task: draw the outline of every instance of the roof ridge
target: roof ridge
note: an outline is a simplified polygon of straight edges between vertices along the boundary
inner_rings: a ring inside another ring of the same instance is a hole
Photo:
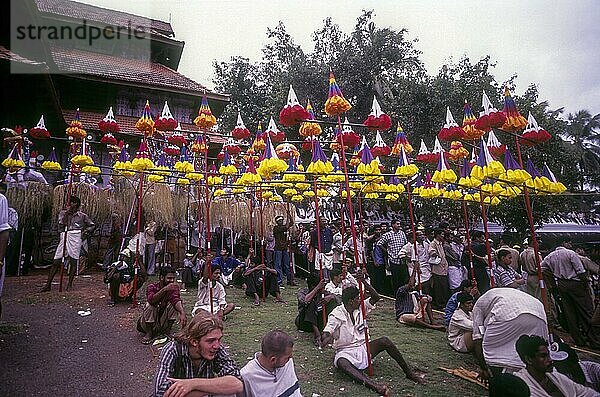
[[[69,0],[35,0],[38,10],[49,13],[73,17],[73,15],[58,12],[57,10],[52,10],[51,7],[65,5],[74,4],[91,9],[106,11],[119,14],[122,16],[129,16],[134,17],[137,19],[144,19],[150,22],[149,27],[174,34],[174,32],[171,23],[163,20],[141,15],[134,14],[129,12],[108,8],[87,3],[81,1]],[[154,22],[166,25],[169,29],[151,25]],[[107,22],[102,20],[92,19],[96,22]],[[41,9],[42,6],[45,9]]]

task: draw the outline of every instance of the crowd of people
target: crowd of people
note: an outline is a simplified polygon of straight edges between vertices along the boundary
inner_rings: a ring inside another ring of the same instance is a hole
[[[395,221],[387,231],[385,225],[376,225],[367,233],[355,237],[358,244],[364,244],[355,256],[351,229],[342,234],[335,225],[322,222],[320,230],[283,225],[283,217],[274,220],[294,258],[291,267],[283,258],[276,263],[250,248],[244,260],[233,257],[224,249],[215,258],[211,252],[205,253],[198,269],[198,299],[192,310],[192,320],[179,316],[182,325],[197,321],[198,316],[219,326],[234,307],[225,298],[227,285],[242,287],[256,306],[270,294],[276,302],[282,302],[280,288],[295,284],[294,273],[305,273],[308,286],[297,291],[298,311],[295,324],[298,329],[311,334],[314,345],[334,348],[334,366],[351,378],[382,395],[389,393],[389,387],[363,374],[372,358],[384,351],[390,355],[408,378],[418,383],[424,383],[424,374],[409,365],[392,340],[386,337],[370,340],[365,338],[366,319],[382,296],[389,294],[395,300],[395,319],[402,326],[428,328],[446,333],[449,347],[458,352],[472,354],[480,368],[479,377],[489,383],[491,392],[506,389],[505,384],[518,383],[511,391],[528,390],[524,395],[597,395],[600,384],[600,364],[574,358],[575,365],[568,367],[546,365],[544,370],[531,364],[531,353],[520,351],[520,343],[527,338],[544,341],[543,346],[557,364],[565,347],[555,348],[557,342],[568,334],[578,346],[598,349],[597,340],[599,336],[598,305],[594,306],[594,292],[597,287],[597,267],[581,250],[572,252],[569,240],[564,239],[558,247],[539,260],[548,292],[548,308],[542,303],[534,250],[525,240],[522,247],[510,245],[507,235],[497,244],[486,242],[481,232],[471,231],[472,246],[469,253],[462,233],[444,224],[433,230],[416,230],[416,241]],[[240,372],[232,371],[227,384],[242,388],[247,395],[256,395],[256,389],[273,396],[266,389],[289,390],[290,395],[300,391],[290,359],[293,341],[279,331],[272,331],[286,341],[277,351],[266,348],[273,333],[265,335],[261,352]],[[171,389],[210,391],[202,382],[180,381],[178,376],[156,374],[156,396],[167,395]],[[177,319],[178,309],[165,292],[162,303],[173,307],[155,319],[157,330],[146,332],[146,339],[170,332],[161,328],[166,320],[171,326]],[[161,278],[161,288],[167,288],[175,273],[165,273]],[[148,306],[155,301],[156,288],[148,286]],[[443,319],[433,314],[434,310],[443,311]],[[281,264],[286,264],[289,274],[282,271]],[[217,352],[219,344],[215,344],[211,354]],[[159,369],[164,368],[163,356]],[[280,240],[274,246],[283,247]]]
[[[504,235],[496,244],[476,229],[467,233],[442,222],[434,228],[417,227],[413,234],[396,219],[388,224],[371,225],[365,232],[323,220],[318,225],[294,225],[289,216],[277,216],[265,239],[238,246],[222,237],[210,250],[203,249],[205,235],[196,229],[196,245],[191,244],[182,262],[170,254],[157,261],[155,248],[160,238],[156,222],[147,222],[133,238],[123,241],[122,222],[115,216],[104,263],[111,304],[132,297],[134,285],[145,292],[146,301],[136,326],[143,344],[164,336],[171,338],[161,355],[155,378],[154,396],[219,395],[301,395],[292,358],[293,338],[279,330],[270,331],[262,338],[261,351],[240,370],[221,343],[224,322],[234,311],[234,303],[227,300],[227,286],[242,288],[253,305],[262,305],[270,295],[275,303],[285,303],[280,289],[298,286],[297,277],[306,278],[307,287],[297,290],[298,311],[295,322],[297,329],[311,334],[314,346],[334,348],[334,367],[382,396],[389,394],[389,387],[363,374],[373,358],[385,350],[411,381],[424,384],[424,374],[410,366],[394,342],[385,336],[371,341],[366,334],[368,316],[382,296],[394,300],[397,326],[419,327],[447,333],[449,349],[473,355],[480,368],[479,377],[490,384],[490,393],[512,383],[511,391],[527,390],[528,395],[592,396],[600,391],[600,363],[579,361],[573,349],[568,352],[573,365],[562,365],[561,353],[569,349],[560,339],[569,336],[577,346],[600,350],[600,316],[598,300],[598,267],[579,246],[575,251],[569,239],[563,238],[555,249],[540,257],[527,239],[517,244]],[[71,195],[67,208],[58,215],[60,238],[44,290],[48,292],[59,269],[68,275],[67,289],[71,288],[84,241],[97,226],[81,209],[81,199]],[[0,195],[0,256],[8,243],[9,215],[7,199]],[[182,289],[197,289],[194,307],[185,307],[181,297]],[[156,273],[159,280],[141,287]],[[174,323],[179,322],[180,332],[172,334]],[[434,312],[443,310],[443,318]]]

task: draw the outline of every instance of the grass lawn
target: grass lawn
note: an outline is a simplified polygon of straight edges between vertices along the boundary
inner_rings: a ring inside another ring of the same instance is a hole
[[[297,331],[294,322],[297,312],[296,293],[299,287],[287,287],[282,293],[282,297],[289,303],[285,305],[273,303],[272,298],[268,298],[266,302],[257,307],[252,305],[252,300],[244,295],[242,290],[234,288],[227,288],[227,301],[234,303],[236,307],[242,307],[229,315],[225,325],[223,341],[241,368],[260,348],[260,340],[265,333],[276,328],[286,331],[295,339],[294,356],[296,372],[300,381],[302,394],[306,397],[310,397],[315,393],[321,396],[367,396],[376,394],[363,386],[355,383],[333,367],[334,351],[329,348],[320,350],[312,345],[312,334]],[[418,385],[406,379],[401,369],[385,352],[376,357],[374,365],[375,376],[379,382],[387,384],[391,387],[395,396],[484,396],[488,393],[479,386],[441,371],[437,367],[456,368],[461,366],[468,369],[477,370],[473,356],[454,352],[447,343],[445,332],[430,330],[424,330],[398,325],[394,319],[393,302],[389,300],[381,300],[372,312],[369,324],[372,339],[385,336],[393,340],[409,364],[428,372],[426,379],[427,385]],[[191,309],[195,301],[196,289],[191,289],[181,293],[187,310]]]

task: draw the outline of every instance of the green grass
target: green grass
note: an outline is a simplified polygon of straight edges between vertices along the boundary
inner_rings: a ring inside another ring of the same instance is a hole
[[[227,301],[240,308],[229,315],[225,325],[223,342],[241,367],[246,364],[260,348],[260,340],[265,333],[274,328],[283,330],[295,338],[294,353],[295,369],[301,384],[302,394],[306,397],[311,397],[314,392],[322,396],[367,396],[376,394],[356,383],[333,367],[334,351],[329,348],[320,350],[312,345],[312,334],[297,332],[294,322],[297,312],[296,293],[299,287],[289,287],[282,291],[282,297],[288,301],[288,305],[274,304],[271,297],[258,307],[254,307],[251,300],[239,289],[227,288]],[[416,329],[397,324],[394,319],[393,302],[388,300],[379,302],[371,314],[370,323],[370,333],[372,338],[387,336],[396,344],[408,363],[428,372],[426,378],[427,385],[417,385],[405,378],[403,372],[393,360],[384,352],[375,359],[374,370],[376,381],[390,385],[395,396],[483,396],[487,394],[481,387],[443,372],[437,367],[476,369],[475,360],[469,355],[456,353],[448,345],[445,334],[439,331]],[[193,306],[195,299],[195,288],[182,293],[185,307],[189,311]]]
[[[15,323],[2,323],[4,324],[0,324],[0,335],[15,335],[20,334],[26,331],[28,327],[28,325],[27,324]]]

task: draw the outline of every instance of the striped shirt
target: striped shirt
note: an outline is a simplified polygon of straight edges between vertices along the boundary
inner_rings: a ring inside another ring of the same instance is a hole
[[[497,265],[494,271],[495,280],[498,287],[510,287],[510,285],[518,279],[523,277],[518,273],[510,266],[505,267]]]
[[[222,345],[217,352],[213,360],[208,361],[202,358],[198,367],[193,367],[188,347],[185,343],[175,341],[171,341],[163,348],[157,368],[154,380],[154,397],[162,397],[172,384],[166,377],[181,379],[202,378],[211,378],[222,377],[230,375],[242,380],[238,367],[225,348]]]

